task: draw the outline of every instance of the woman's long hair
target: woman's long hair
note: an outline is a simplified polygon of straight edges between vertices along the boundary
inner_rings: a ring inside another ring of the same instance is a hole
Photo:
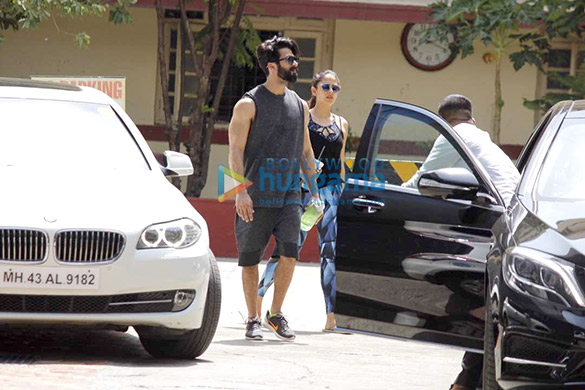
[[[333,75],[336,79],[339,85],[340,81],[338,76],[334,71],[330,70],[325,70],[323,71],[318,73],[313,77],[311,85],[316,88],[317,88],[320,81],[327,75]],[[312,95],[308,102],[309,106],[309,108],[313,108],[316,104],[316,96]]]

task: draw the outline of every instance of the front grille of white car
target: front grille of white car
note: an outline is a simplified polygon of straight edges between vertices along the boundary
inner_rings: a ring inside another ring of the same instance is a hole
[[[48,239],[47,235],[42,231],[26,229],[10,229],[4,228],[0,230],[0,260],[5,261],[39,262],[43,261],[47,253]]]
[[[118,258],[125,246],[125,239],[123,235],[117,232],[99,231],[76,230],[74,231],[62,231],[58,232],[55,238],[55,256],[58,261],[70,263],[94,263],[112,261]]]
[[[118,295],[100,296],[68,296],[0,294],[0,312],[37,313],[136,313],[169,312],[173,310],[175,290],[167,291],[148,292]]]

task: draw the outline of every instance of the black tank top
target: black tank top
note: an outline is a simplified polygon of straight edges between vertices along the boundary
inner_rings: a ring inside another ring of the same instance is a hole
[[[311,143],[315,157],[321,161],[324,165],[322,168],[318,182],[320,188],[327,186],[331,182],[335,182],[339,183],[341,168],[341,163],[340,156],[343,145],[343,134],[340,127],[340,120],[338,116],[334,115],[334,120],[332,124],[324,127],[314,122],[311,116],[309,118],[309,130]]]
[[[243,156],[243,160],[245,169],[244,176],[254,183],[247,189],[256,207],[281,207],[292,202],[300,202],[300,191],[294,180],[301,164],[304,140],[304,123],[305,115],[304,108],[301,98],[293,91],[286,88],[284,95],[276,95],[271,92],[262,84],[244,94],[255,102],[256,114],[251,126]]]

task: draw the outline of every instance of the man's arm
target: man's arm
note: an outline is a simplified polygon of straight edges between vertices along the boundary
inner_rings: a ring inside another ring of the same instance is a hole
[[[243,156],[246,145],[251,124],[255,114],[255,102],[250,98],[243,98],[235,105],[229,127],[229,162],[230,170],[244,177],[244,169]],[[237,213],[245,222],[249,222],[253,221],[253,202],[247,191],[243,190],[237,194],[235,203]]]
[[[401,186],[408,187],[417,188],[417,184],[418,180],[423,173],[441,168],[452,167],[456,165],[460,158],[459,154],[446,138],[444,136],[440,135],[436,140],[429,154],[422,165],[412,178]]]
[[[311,145],[310,136],[308,128],[309,118],[309,108],[307,103],[303,100],[304,114],[305,112],[304,131],[303,157],[303,161],[301,165],[301,169],[308,179],[308,186],[311,193],[313,197],[319,199],[318,188],[316,182],[317,177],[313,150]]]

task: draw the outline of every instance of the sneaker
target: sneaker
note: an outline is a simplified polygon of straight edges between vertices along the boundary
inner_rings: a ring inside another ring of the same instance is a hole
[[[263,340],[263,333],[261,327],[261,319],[258,317],[252,319],[248,318],[246,321],[246,329],[245,338],[249,340]]]
[[[282,313],[276,313],[272,315],[267,311],[264,324],[279,338],[283,340],[292,341],[296,338],[295,334],[293,330],[289,328],[288,323],[286,319]]]

